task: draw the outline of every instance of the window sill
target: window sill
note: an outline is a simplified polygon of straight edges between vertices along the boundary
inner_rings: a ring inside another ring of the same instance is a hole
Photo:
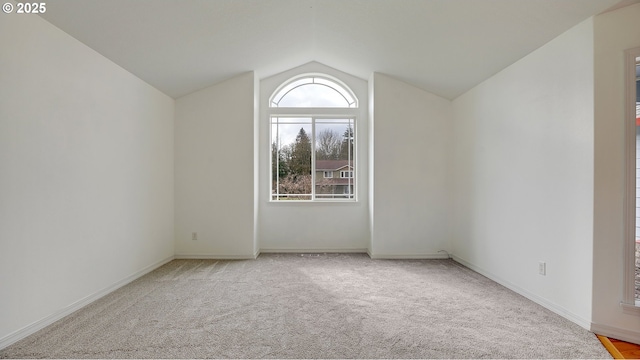
[[[620,305],[622,308],[624,313],[627,314],[640,316],[640,302],[636,302],[635,304],[629,304],[621,302]]]
[[[285,200],[268,200],[267,202],[270,204],[274,204],[297,205],[301,205],[305,206],[310,204],[314,205],[336,205],[334,204],[347,205],[347,204],[356,205],[361,202],[358,200],[293,200],[289,201]]]

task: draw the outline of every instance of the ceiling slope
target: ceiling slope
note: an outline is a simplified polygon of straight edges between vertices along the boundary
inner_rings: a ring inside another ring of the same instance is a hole
[[[258,77],[265,77],[311,61],[317,61],[365,79],[374,71],[388,74],[445,98],[452,99],[521,58],[585,19],[619,4],[618,0],[264,0],[58,0],[48,4],[45,19],[171,97],[177,98],[246,71],[255,71]]]

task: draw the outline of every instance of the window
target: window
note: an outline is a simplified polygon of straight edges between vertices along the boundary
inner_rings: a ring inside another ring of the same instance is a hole
[[[290,81],[280,88],[271,99],[270,103],[270,107],[293,107],[297,108],[302,107],[318,107],[357,108],[357,103],[355,97],[347,87],[339,84],[335,81],[322,76],[315,76],[306,76]]]
[[[356,156],[356,130],[357,100],[352,91],[338,80],[324,75],[313,74],[294,78],[281,85],[270,98],[269,109],[271,156],[271,201],[355,201],[356,179],[355,172]],[[333,173],[341,170],[339,178],[334,178]]]

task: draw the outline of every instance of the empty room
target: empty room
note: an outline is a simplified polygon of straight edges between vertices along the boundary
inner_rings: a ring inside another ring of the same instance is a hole
[[[636,193],[640,186],[640,84],[640,0],[57,0],[29,3],[4,0],[0,14],[0,358],[609,358],[611,354],[595,334],[640,345],[640,213]]]

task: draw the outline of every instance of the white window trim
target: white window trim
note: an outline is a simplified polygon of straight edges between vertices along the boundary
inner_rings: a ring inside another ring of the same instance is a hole
[[[333,178],[333,171],[323,171],[323,177],[326,178]],[[328,173],[331,176],[327,176]]]

